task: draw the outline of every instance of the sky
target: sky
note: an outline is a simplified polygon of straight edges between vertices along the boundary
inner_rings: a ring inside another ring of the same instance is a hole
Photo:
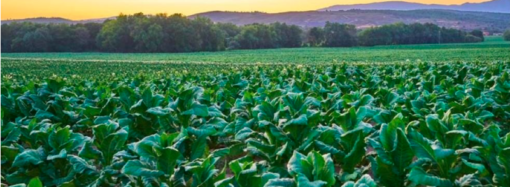
[[[342,4],[353,4],[377,2],[385,1],[387,0],[1,0],[1,20],[40,17],[61,17],[74,20],[101,18],[116,16],[121,13],[126,14],[131,14],[141,12],[147,14],[166,13],[170,14],[177,13],[181,13],[185,15],[191,15],[197,13],[216,10],[229,11],[259,11],[271,13],[278,12],[315,10],[333,5]],[[405,1],[432,4],[460,4],[468,2],[482,2],[487,0],[407,0]]]

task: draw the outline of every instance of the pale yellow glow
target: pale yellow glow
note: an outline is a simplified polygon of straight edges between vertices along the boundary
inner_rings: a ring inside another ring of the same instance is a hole
[[[62,17],[75,20],[83,19],[100,18],[115,16],[120,13],[129,14],[140,12],[148,14],[163,13],[173,14],[174,13],[182,13],[186,15],[215,10],[234,11],[260,11],[272,13],[277,12],[314,10],[337,4],[352,4],[378,2],[386,0],[287,0],[1,0],[1,16],[2,20],[38,17]],[[467,2],[482,2],[487,0],[408,0],[406,1],[433,4],[459,4]]]

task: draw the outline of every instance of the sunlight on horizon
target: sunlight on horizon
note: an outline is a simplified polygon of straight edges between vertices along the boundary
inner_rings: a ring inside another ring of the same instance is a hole
[[[292,11],[300,11],[315,10],[333,5],[346,4],[357,4],[377,2],[382,2],[385,0],[347,0],[343,1],[325,0],[318,0],[314,1],[306,0],[218,0],[214,1],[198,0],[189,0],[185,1],[171,0],[95,0],[3,0],[1,3],[2,7],[1,20],[41,17],[59,17],[76,20],[85,19],[103,18],[115,16],[121,13],[130,14],[141,12],[148,14],[165,13],[170,14],[177,13],[181,13],[185,15],[190,15],[203,12],[219,10],[220,11],[260,11],[270,13]],[[441,0],[407,0],[407,2],[413,2],[429,4],[460,4],[468,2],[483,2],[488,0],[451,0],[446,3]]]

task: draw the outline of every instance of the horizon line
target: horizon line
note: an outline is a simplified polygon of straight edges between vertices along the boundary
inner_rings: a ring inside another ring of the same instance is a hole
[[[256,12],[272,14],[284,13],[293,12],[300,12],[323,11],[327,11],[327,9],[336,6],[341,6],[362,5],[366,5],[383,3],[394,2],[409,3],[416,4],[429,5],[452,6],[458,6],[466,4],[477,4],[489,2],[494,1],[499,1],[497,0],[485,0],[481,2],[473,3],[468,2],[460,3],[447,4],[429,3],[420,3],[407,0],[387,0],[385,1],[376,2],[368,3],[363,3],[341,4],[335,4],[324,7],[323,8],[307,10],[298,10],[282,11],[276,12],[255,10],[251,11],[214,10],[199,12],[190,14],[174,12],[174,13],[165,12],[161,12],[161,13],[171,15],[177,14],[181,14],[187,17],[199,14],[213,12],[229,12],[250,13],[254,13]],[[79,21],[99,19],[103,19],[116,17],[122,14],[127,15],[132,15],[138,13],[143,13],[141,10],[140,12],[136,12],[129,14],[125,14],[122,12],[116,15],[112,16],[98,17],[92,18],[76,19],[72,19],[61,16],[39,16],[35,17],[13,18],[1,19],[0,21],[7,21],[28,19],[47,18],[57,18],[64,19],[72,21]],[[374,9],[349,9],[352,10],[376,10]],[[425,10],[439,10],[437,9],[422,9]],[[408,11],[406,10],[394,10],[397,11]],[[390,9],[379,9],[382,10],[392,10]],[[145,14],[148,15],[155,15],[153,14]],[[347,9],[343,11],[348,11]]]

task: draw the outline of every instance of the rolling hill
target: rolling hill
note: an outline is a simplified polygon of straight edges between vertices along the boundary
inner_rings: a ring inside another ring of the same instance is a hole
[[[209,12],[194,15],[190,17],[200,16],[209,18],[215,22],[232,23],[239,25],[244,25],[254,23],[266,23],[283,22],[304,27],[310,27],[323,26],[327,22],[336,22],[356,25],[359,28],[364,28],[399,22],[408,23],[433,23],[441,26],[465,30],[480,29],[499,32],[510,28],[510,14],[504,13],[470,12],[464,11],[442,10],[412,10],[408,11],[388,10],[348,10],[344,11],[319,11],[272,13],[252,12],[223,12],[219,11]]]
[[[373,3],[365,4],[343,5],[336,5],[321,9],[318,11],[328,11],[351,10],[355,9],[364,10],[409,10],[432,9],[444,9],[448,10],[469,11],[487,12],[506,13],[510,13],[510,0],[493,0],[489,1],[480,3],[466,3],[458,5],[449,5],[429,4],[425,4],[415,3],[400,1],[392,1]]]
[[[1,20],[2,24],[8,24],[14,22],[28,22],[46,24],[50,23],[61,24],[69,24],[88,23],[101,23],[108,19],[113,19],[116,17],[102,18],[97,19],[77,20],[73,20],[57,17],[48,18],[46,17],[40,17],[36,18],[17,19],[7,20]]]
[[[408,23],[431,23],[450,28],[454,28],[464,30],[481,29],[496,32],[502,32],[507,29],[510,29],[510,13],[497,13],[449,10],[443,10],[437,9],[435,10],[354,10],[320,11],[290,12],[276,13],[250,12],[234,12],[216,11],[201,13],[189,16],[191,18],[199,16],[210,18],[213,22],[230,23],[238,25],[243,25],[255,23],[262,23],[267,24],[277,22],[283,22],[288,24],[292,24],[304,27],[319,27],[324,26],[326,22],[336,22],[355,25],[359,28],[364,28],[399,22]],[[60,23],[71,24],[95,22],[96,23],[101,23],[108,19],[115,19],[115,17],[107,18],[83,20],[76,21],[62,18],[35,18],[15,20],[3,20],[2,24],[14,22],[55,23]]]

